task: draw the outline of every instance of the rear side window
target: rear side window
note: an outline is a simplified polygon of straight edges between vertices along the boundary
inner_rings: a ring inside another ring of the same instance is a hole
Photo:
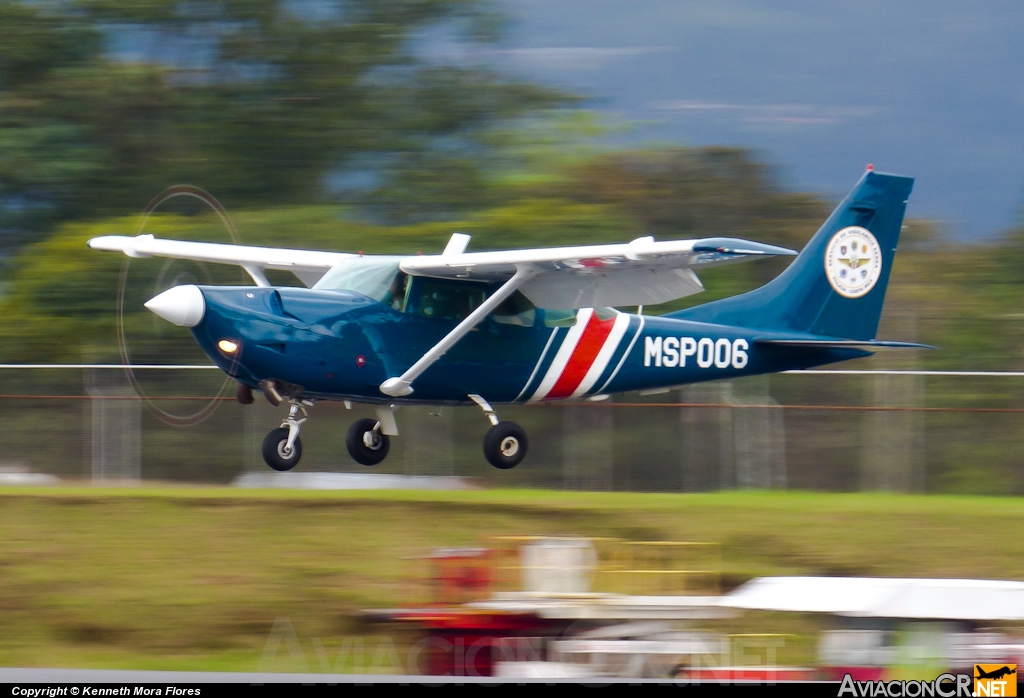
[[[567,310],[554,310],[548,309],[544,311],[544,323],[546,327],[571,327],[576,324],[578,311],[573,309]],[[607,307],[600,307],[592,309],[597,319],[602,321],[611,319],[620,313],[613,308]]]
[[[525,296],[517,291],[499,305],[492,315],[495,323],[528,327],[534,326],[536,314],[536,306]]]
[[[556,310],[546,309],[544,312],[544,325],[547,327],[571,327],[575,325],[577,312],[576,310]]]

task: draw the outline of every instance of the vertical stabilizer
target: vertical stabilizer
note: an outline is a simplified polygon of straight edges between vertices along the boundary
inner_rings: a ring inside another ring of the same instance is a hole
[[[869,170],[846,198],[834,211],[787,269],[774,280],[754,291],[670,314],[674,318],[778,331],[791,331],[858,340],[872,340],[877,330],[907,201],[913,185],[913,178],[879,173]]]

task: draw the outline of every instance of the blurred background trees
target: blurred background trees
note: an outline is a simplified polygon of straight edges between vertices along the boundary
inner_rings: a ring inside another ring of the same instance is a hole
[[[496,144],[486,136],[497,125],[543,109],[566,104],[570,97],[555,90],[515,80],[482,66],[453,66],[431,58],[428,48],[430,32],[443,30],[468,43],[494,40],[496,16],[483,0],[395,0],[192,2],[166,0],[126,3],[102,0],[61,3],[2,1],[0,11],[4,40],[0,46],[0,227],[7,247],[60,220],[133,211],[171,182],[199,182],[231,206],[317,202],[355,182],[386,218],[443,217],[493,201],[484,180]]]

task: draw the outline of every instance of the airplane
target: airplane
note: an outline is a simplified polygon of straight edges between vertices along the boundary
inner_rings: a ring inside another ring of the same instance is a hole
[[[975,669],[977,676],[974,677],[977,679],[990,679],[997,680],[1010,675],[1017,673],[1015,668],[1013,669],[1005,665],[998,669],[989,672],[983,671],[979,665],[975,665]]]
[[[347,432],[346,447],[354,461],[369,466],[382,462],[398,429],[395,410],[403,405],[477,405],[491,424],[482,443],[487,462],[503,470],[519,465],[528,451],[528,434],[516,423],[499,419],[493,406],[560,400],[602,400],[613,394],[812,367],[863,357],[883,348],[926,348],[920,344],[874,339],[913,178],[876,172],[871,165],[801,252],[731,237],[660,241],[645,236],[628,243],[534,249],[466,252],[471,236],[455,232],[441,254],[408,256],[375,255],[231,245],[112,235],[89,239],[88,247],[139,257],[164,257],[241,266],[256,286],[182,285],[165,290],[144,305],[166,321],[188,328],[210,360],[237,382],[237,401],[251,405],[258,389],[273,406],[289,402],[288,416],[265,438],[261,452],[268,466],[281,472],[293,468],[301,458],[300,428],[316,401],[331,400],[375,405],[377,417],[357,420]],[[695,270],[739,261],[796,255],[781,275],[753,291],[659,316],[644,315],[641,307],[674,300],[704,290]],[[267,269],[291,271],[306,287],[273,287],[265,274]]]

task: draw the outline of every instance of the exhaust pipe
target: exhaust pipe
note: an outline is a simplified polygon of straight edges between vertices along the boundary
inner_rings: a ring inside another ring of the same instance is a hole
[[[254,398],[251,388],[244,383],[238,382],[236,385],[236,398],[239,403],[243,405],[248,405],[253,404]]]
[[[260,389],[270,404],[275,407],[281,404],[283,398],[277,389],[275,381],[269,380],[264,380],[259,383]]]

